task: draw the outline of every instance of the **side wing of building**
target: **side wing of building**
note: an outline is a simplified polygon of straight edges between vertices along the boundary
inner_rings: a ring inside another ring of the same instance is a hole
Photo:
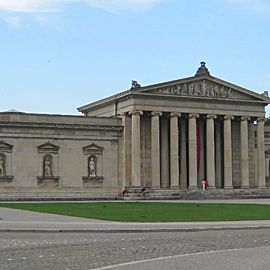
[[[69,116],[14,113],[0,113],[0,199],[17,198],[87,198],[98,196],[110,196],[118,191],[119,183],[119,163],[120,141],[122,137],[122,125],[121,120],[114,118],[104,118]]]

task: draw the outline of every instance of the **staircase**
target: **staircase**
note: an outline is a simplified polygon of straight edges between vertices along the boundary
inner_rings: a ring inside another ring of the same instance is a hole
[[[145,194],[142,193],[141,188],[130,188],[128,196],[121,199],[128,200],[193,200],[226,199],[249,199],[266,198],[270,198],[270,189],[233,189],[229,190],[223,189],[208,189],[204,191],[200,190],[180,190],[158,189],[146,189]]]

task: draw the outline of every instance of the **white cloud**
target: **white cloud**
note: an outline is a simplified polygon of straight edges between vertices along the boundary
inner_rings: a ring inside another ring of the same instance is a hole
[[[102,9],[108,12],[114,13],[130,11],[137,11],[146,10],[162,2],[167,2],[173,0],[0,0],[0,18],[4,21],[11,27],[20,27],[24,26],[21,21],[20,15],[18,14],[27,13],[34,14],[33,19],[37,22],[43,24],[47,22],[47,20],[44,14],[54,12],[60,12],[65,4],[72,3],[82,4],[89,7]]]
[[[231,8],[238,9],[247,10],[250,12],[258,14],[266,14],[270,13],[270,1],[268,0],[223,0],[228,7]]]
[[[0,0],[0,11],[22,13],[30,13],[45,12],[43,13],[50,12],[59,11],[61,4],[70,3],[81,3],[86,4],[92,7],[100,8],[111,12],[129,10],[144,10],[153,7],[153,6],[162,2],[169,1],[167,0]]]
[[[0,0],[0,9],[1,11],[22,13],[39,12],[51,12],[56,10],[57,4],[66,2],[64,1],[66,0]]]
[[[158,4],[162,2],[169,1],[167,0],[86,0],[85,2],[90,6],[100,8],[110,12],[124,11],[133,10],[137,11],[140,10],[145,10],[153,7],[153,6]]]
[[[8,17],[4,17],[3,20],[11,27],[17,28],[18,27],[22,27],[23,25],[19,17],[17,16],[6,16]]]

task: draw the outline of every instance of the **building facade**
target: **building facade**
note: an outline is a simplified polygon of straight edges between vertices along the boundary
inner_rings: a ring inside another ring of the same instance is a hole
[[[208,180],[210,190],[266,190],[269,173],[268,155],[264,127],[265,107],[269,102],[268,97],[211,76],[203,61],[195,76],[178,80],[142,87],[134,80],[131,89],[102,100],[77,108],[85,116],[63,116],[14,113],[0,113],[0,198],[69,198],[81,198],[117,196],[121,187],[126,186],[134,190],[146,187],[149,192],[166,190],[167,192],[196,191],[201,189],[203,179]]]

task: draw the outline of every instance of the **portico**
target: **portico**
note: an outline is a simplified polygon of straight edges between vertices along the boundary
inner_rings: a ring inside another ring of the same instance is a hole
[[[131,187],[145,187],[155,189],[188,189],[193,190],[200,189],[202,180],[207,178],[210,189],[259,188],[265,188],[264,161],[264,107],[270,100],[266,97],[211,76],[203,61],[194,77],[143,87],[136,83],[128,90],[110,98],[115,101],[109,105],[110,100],[104,100],[105,107],[101,103],[96,106],[85,107],[81,111],[90,116],[98,113],[103,116],[111,116],[112,110],[117,117],[122,117],[124,129],[122,160],[122,184]]]
[[[151,144],[144,151],[151,153],[151,179],[141,181],[142,177],[140,170],[148,170],[144,166],[150,163],[143,163],[142,159],[144,155],[138,153],[146,135],[138,132],[139,128],[134,124],[132,124],[131,137],[132,144],[131,171],[132,178],[131,187],[146,186],[156,188],[162,187],[172,189],[184,188],[194,189],[199,188],[202,180],[207,177],[209,184],[209,188],[219,188],[232,189],[233,187],[240,188],[249,188],[250,186],[264,188],[265,184],[264,177],[258,168],[258,177],[257,179],[253,165],[257,157],[257,164],[260,163],[259,159],[265,151],[261,148],[257,146],[257,156],[255,155],[254,146],[264,144],[261,134],[264,131],[261,125],[257,131],[257,139],[251,147],[248,143],[249,135],[256,127],[261,120],[259,119],[251,121],[249,117],[239,117],[235,118],[231,115],[207,115],[191,114],[151,112],[151,113],[141,111],[131,113],[138,116],[130,120],[136,123],[145,121],[145,119],[150,118],[151,128],[149,135],[151,138]],[[240,132],[239,137],[235,136],[232,137],[232,120],[235,130],[239,128]],[[216,148],[219,148],[222,153],[222,157],[218,157],[216,153]],[[203,126],[202,131],[198,129],[198,121],[202,121]],[[215,122],[221,122],[223,133],[221,133],[220,128],[215,128],[218,124]],[[241,143],[233,150],[232,139],[234,139],[236,144]],[[200,166],[204,168],[204,174],[200,176],[199,171]],[[199,132],[203,133],[201,142],[199,142]],[[217,174],[221,175],[221,184],[216,177]],[[214,139],[217,137],[222,138],[223,141]],[[188,132],[181,132],[182,128]],[[239,181],[233,181],[235,177]],[[138,164],[142,165],[138,169]],[[166,171],[162,173],[162,168]],[[251,130],[248,128],[252,126]]]

